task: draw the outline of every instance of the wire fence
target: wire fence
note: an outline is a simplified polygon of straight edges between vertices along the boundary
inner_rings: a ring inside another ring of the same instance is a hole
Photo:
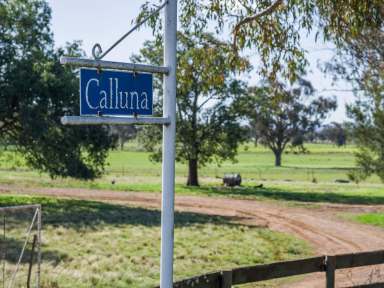
[[[4,288],[25,287],[30,288],[34,287],[39,288],[40,284],[41,244],[41,205],[21,205],[23,206],[0,207],[0,287]]]

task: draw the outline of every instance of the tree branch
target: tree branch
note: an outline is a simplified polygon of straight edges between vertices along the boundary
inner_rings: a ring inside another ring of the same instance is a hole
[[[218,95],[215,94],[213,94],[210,96],[205,100],[197,107],[197,111],[198,111],[208,102],[213,99]]]
[[[233,42],[233,47],[236,52],[237,50],[237,43],[236,45],[238,33],[241,27],[246,24],[250,23],[257,20],[262,17],[270,14],[277,9],[277,7],[281,5],[283,2],[283,0],[275,0],[272,4],[263,10],[256,14],[249,16],[246,17],[240,21],[236,24],[233,30],[234,37]]]

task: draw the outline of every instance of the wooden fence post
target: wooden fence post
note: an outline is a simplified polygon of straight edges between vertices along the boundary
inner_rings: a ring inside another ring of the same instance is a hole
[[[221,279],[220,288],[231,288],[232,286],[232,270],[228,270],[230,271],[222,271],[221,274]]]
[[[326,288],[334,288],[335,286],[335,279],[336,261],[336,257],[334,256],[326,256],[326,264],[325,262],[326,268]]]
[[[34,254],[35,250],[35,248],[37,241],[37,235],[34,235],[33,238],[32,246],[30,256],[28,271],[27,282],[27,288],[29,288],[31,287],[30,283],[32,270]]]

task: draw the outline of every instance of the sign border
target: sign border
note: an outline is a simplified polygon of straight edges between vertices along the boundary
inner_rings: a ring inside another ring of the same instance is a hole
[[[152,73],[140,72],[132,72],[124,70],[112,69],[101,69],[85,67],[80,67],[79,70],[79,115],[85,117],[100,117],[104,116],[113,117],[128,117],[130,116],[135,117],[140,116],[153,117],[154,113],[154,106],[153,79],[153,75]],[[90,114],[82,114],[82,89],[81,82],[82,84],[81,74],[81,70],[87,70],[100,71],[101,74],[103,71],[119,72],[127,74],[142,74],[151,75],[152,77],[151,86],[152,84],[152,97],[151,114],[133,114],[135,113],[129,114],[106,114],[102,113],[101,115],[95,114],[94,115]]]

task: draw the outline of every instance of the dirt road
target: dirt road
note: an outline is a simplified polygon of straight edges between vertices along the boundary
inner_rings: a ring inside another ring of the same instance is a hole
[[[313,247],[318,255],[327,254],[336,254],[384,249],[384,229],[377,228],[353,223],[341,219],[338,214],[342,212],[355,212],[384,211],[384,206],[346,205],[321,204],[315,206],[311,205],[300,207],[288,207],[287,205],[262,201],[242,200],[223,198],[188,196],[176,196],[176,210],[234,217],[238,221],[245,224],[263,226],[273,230],[292,234],[309,242]],[[32,194],[120,202],[141,207],[160,207],[160,194],[107,191],[82,189],[32,188],[20,188],[2,185],[0,189],[0,193],[13,193]],[[338,270],[336,277],[337,288],[378,281],[384,282],[384,267],[380,265],[375,267],[367,267],[352,269]],[[295,288],[306,287],[324,287],[325,281],[324,273],[312,274],[300,281],[286,286]]]

